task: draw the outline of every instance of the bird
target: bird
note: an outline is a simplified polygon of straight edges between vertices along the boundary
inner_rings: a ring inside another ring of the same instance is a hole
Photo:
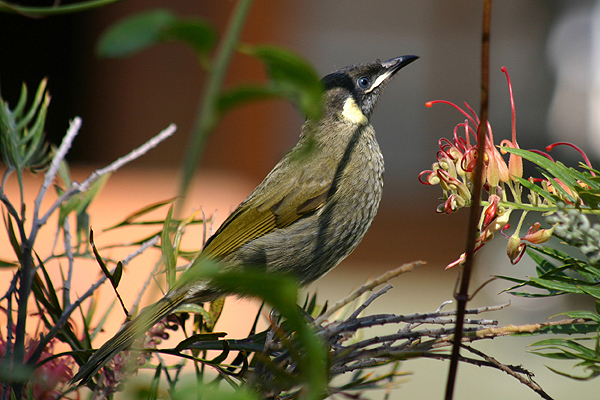
[[[302,127],[298,142],[281,160],[254,190],[228,217],[206,242],[199,256],[217,260],[224,270],[258,267],[266,273],[280,273],[292,275],[302,287],[312,282],[336,266],[354,250],[369,228],[377,212],[382,195],[384,166],[384,161],[370,121],[375,107],[386,86],[400,69],[416,60],[419,56],[405,55],[387,60],[349,66],[327,75],[321,80],[324,90],[321,116],[317,119],[307,119]],[[181,279],[158,301],[146,307],[94,353],[71,380],[72,384],[84,384],[118,353],[130,346],[156,323],[184,304],[209,302],[227,295],[208,281],[197,282]]]

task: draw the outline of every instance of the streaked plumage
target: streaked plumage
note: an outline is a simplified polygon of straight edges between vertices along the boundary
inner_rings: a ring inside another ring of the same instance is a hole
[[[384,163],[373,129],[369,121],[376,103],[387,83],[399,69],[415,60],[417,56],[402,56],[387,61],[347,67],[324,77],[324,107],[322,117],[317,121],[307,120],[302,129],[299,141],[295,146],[226,220],[207,242],[200,256],[219,259],[223,268],[231,269],[256,266],[270,273],[286,273],[294,275],[302,285],[310,283],[330,270],[350,254],[362,239],[376,214],[382,194]],[[207,302],[224,295],[207,282],[178,283],[158,302],[147,307],[91,356],[87,363],[82,366],[71,382],[86,382],[107,362],[119,352],[125,349],[156,323],[182,304],[196,302]]]

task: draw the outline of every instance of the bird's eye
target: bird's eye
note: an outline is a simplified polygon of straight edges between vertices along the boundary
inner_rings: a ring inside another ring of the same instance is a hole
[[[359,87],[363,89],[366,89],[370,87],[371,83],[370,79],[367,77],[360,77],[357,81]]]

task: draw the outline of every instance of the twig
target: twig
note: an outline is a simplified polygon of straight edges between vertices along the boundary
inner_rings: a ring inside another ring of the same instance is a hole
[[[514,371],[506,365],[501,363],[493,357],[489,356],[484,353],[469,346],[461,346],[465,349],[472,353],[477,355],[498,369],[513,377],[518,380],[523,384],[527,386],[540,395],[544,399],[549,400],[553,399],[532,379],[532,375],[528,373],[526,378],[521,374]]]
[[[404,273],[412,271],[416,267],[426,263],[422,261],[416,261],[411,263],[405,264],[393,270],[389,271],[377,278],[361,286],[355,291],[345,298],[337,302],[326,312],[314,320],[314,325],[320,325],[340,309],[358,298],[364,293],[374,289],[376,287]]]
[[[72,237],[70,231],[70,224],[69,219],[70,218],[66,217],[63,224],[65,254],[67,258],[68,264],[67,280],[63,280],[63,308],[69,306],[71,303],[70,295],[72,278],[74,266],[74,258],[72,249],[71,244]]]
[[[152,247],[157,244],[161,236],[157,235],[153,237],[142,243],[139,248],[127,256],[121,261],[124,267],[127,266],[132,259],[140,255],[144,252],[149,248]]]
[[[124,165],[142,156],[174,133],[176,129],[176,125],[172,124],[170,126],[130,153],[118,159],[106,167],[95,171],[79,185],[75,183],[55,201],[42,218],[37,219],[37,212],[34,212],[34,219],[31,236],[23,242],[24,252],[24,260],[28,253],[31,260],[31,249],[38,229],[45,224],[52,213],[73,195],[86,191],[97,179],[104,175],[115,171]],[[68,320],[72,312],[103,283],[107,278],[105,274],[83,295],[72,304],[65,308],[61,317],[45,336],[41,340],[35,350],[29,358],[27,364],[32,366],[36,362],[49,341],[53,338]],[[67,135],[72,139],[64,139],[51,164],[59,165],[61,157],[65,156],[69,146],[76,133],[72,133],[71,127]],[[19,294],[21,299],[27,299],[31,288],[31,276],[25,283],[22,276]],[[49,173],[50,169],[45,178],[46,189],[41,189],[39,194],[45,193],[48,185],[46,181],[51,182],[57,172]],[[19,318],[17,324],[19,328],[19,321],[26,316],[26,301],[19,302],[24,304],[24,311],[19,307]],[[18,345],[23,341],[25,337],[16,336],[15,349],[19,349]],[[29,263],[24,261],[21,271],[27,270],[26,265],[33,266],[32,259]],[[74,131],[78,129],[75,119],[72,125]],[[22,356],[14,359],[22,363]],[[110,273],[114,273],[116,266]],[[35,207],[39,210],[39,204]],[[26,290],[27,296],[23,295]],[[64,150],[59,150],[64,146]],[[142,254],[138,252],[133,254]]]
[[[126,164],[140,157],[169,137],[172,136],[176,129],[176,124],[171,124],[157,135],[139,147],[128,154],[118,159],[106,167],[97,170],[93,172],[80,184],[73,182],[70,188],[61,195],[38,222],[39,225],[43,225],[57,208],[71,197],[79,193],[84,192],[97,180],[104,175],[110,173],[114,172]]]
[[[33,220],[32,229],[30,236],[30,240],[34,241],[39,227],[44,224],[37,223],[42,202],[48,189],[54,180],[60,166],[60,164],[64,159],[70,148],[81,127],[82,121],[80,117],[76,117],[71,122],[67,131],[53,157],[50,164],[49,168],[45,174],[43,183],[34,202]]]
[[[98,280],[98,281],[91,285],[89,289],[73,303],[64,309],[63,313],[60,318],[47,334],[41,338],[40,342],[26,363],[32,365],[36,363],[44,349],[51,339],[55,337],[58,332],[67,321],[74,310],[76,309],[102,285],[108,278],[104,273]],[[131,259],[140,254],[157,242],[153,242],[154,238],[153,238],[143,243],[135,252],[134,252],[125,258],[122,262],[124,267]],[[116,267],[109,271],[114,274]]]
[[[384,287],[378,291],[372,294],[367,301],[366,301],[355,310],[348,319],[353,319],[357,318],[360,314],[365,309],[376,299],[386,293],[391,289],[393,288],[393,286],[389,284]]]
[[[456,309],[443,312],[437,312],[421,314],[402,315],[388,314],[377,314],[359,318],[349,319],[342,321],[336,321],[322,328],[327,331],[332,335],[336,335],[343,332],[354,331],[358,329],[378,325],[382,325],[394,323],[418,323],[422,324],[427,323],[451,323],[455,322],[455,318],[447,319],[442,322],[441,317],[452,316],[457,314]],[[473,314],[478,314],[482,312],[501,310],[505,305],[478,308],[464,311],[466,315]],[[496,322],[490,321],[490,325]]]
[[[459,291],[454,295],[457,302],[457,315],[456,328],[457,334],[454,342],[448,374],[445,397],[446,400],[452,400],[456,381],[460,350],[461,336],[463,328],[464,314],[469,297],[469,284],[473,267],[480,211],[480,206],[483,184],[484,151],[488,117],[489,89],[489,63],[490,41],[491,0],[484,0],[483,13],[481,63],[481,98],[480,121],[477,131],[478,155],[474,172],[475,177],[471,191],[472,195],[466,244],[466,259],[462,271]]]

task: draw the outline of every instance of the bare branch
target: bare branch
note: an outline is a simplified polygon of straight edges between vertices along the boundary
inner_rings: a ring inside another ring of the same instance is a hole
[[[142,145],[125,156],[118,159],[106,167],[96,170],[86,179],[80,184],[73,182],[72,186],[60,196],[37,223],[38,227],[46,223],[48,219],[57,208],[71,197],[79,193],[84,192],[97,180],[104,175],[114,172],[126,164],[140,157],[169,137],[172,136],[176,129],[175,124],[172,124],[157,135]]]
[[[367,283],[345,298],[336,303],[326,312],[314,320],[315,325],[320,325],[329,318],[337,311],[358,298],[364,293],[372,290],[376,287],[404,273],[412,271],[417,266],[425,264],[423,261],[416,261],[411,263],[405,264],[396,269],[387,272],[381,276]]]

